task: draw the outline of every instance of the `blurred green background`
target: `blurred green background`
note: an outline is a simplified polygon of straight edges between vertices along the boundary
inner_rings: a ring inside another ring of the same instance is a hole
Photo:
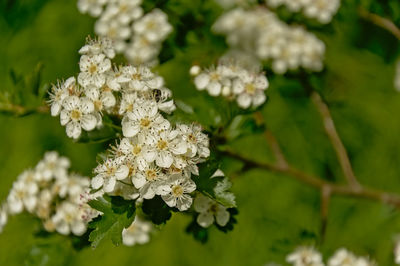
[[[256,170],[234,175],[239,165],[229,160],[224,160],[222,170],[235,176],[233,189],[239,207],[238,223],[233,231],[227,234],[212,229],[208,243],[203,245],[184,232],[185,226],[190,222],[188,217],[176,214],[160,231],[155,233],[150,243],[144,246],[115,247],[109,242],[102,243],[96,250],[86,248],[79,252],[73,249],[70,242],[61,237],[37,238],[33,236],[39,224],[26,214],[12,217],[0,237],[0,265],[235,265],[264,265],[269,262],[284,263],[284,257],[298,245],[315,244],[327,256],[343,246],[360,255],[370,255],[382,265],[393,265],[393,238],[400,230],[400,213],[388,206],[366,200],[334,197],[331,203],[326,234],[322,240],[320,233],[321,226],[319,192],[287,177]],[[329,104],[339,132],[348,151],[356,174],[363,184],[385,190],[400,193],[400,118],[400,94],[393,89],[394,68],[398,47],[397,41],[386,32],[360,20],[356,11],[360,3],[376,12],[396,18],[400,13],[400,7],[390,1],[357,1],[349,0],[344,2],[332,25],[321,27],[309,23],[311,28],[327,45],[325,74],[315,78],[320,90]],[[15,86],[10,77],[11,71],[24,76],[31,73],[39,63],[43,64],[42,84],[49,84],[77,73],[79,56],[77,51],[84,43],[86,36],[93,33],[94,18],[78,13],[75,1],[51,0],[5,0],[0,3],[0,90]],[[345,182],[333,151],[323,131],[319,116],[297,81],[288,77],[277,77],[267,73],[271,83],[268,103],[261,109],[268,125],[278,138],[290,162],[299,168],[328,178],[338,183]],[[188,70],[193,62],[212,63],[224,49],[223,39],[210,35],[208,28],[221,11],[212,3],[202,4],[201,0],[168,1],[166,11],[176,14],[170,20],[178,30],[167,42],[162,56],[164,62],[157,68],[176,98],[194,106],[200,121],[211,121],[218,111],[212,98],[196,91],[190,81]],[[0,114],[0,201],[4,200],[18,174],[27,168],[33,167],[47,150],[56,150],[71,159],[73,170],[89,176],[96,163],[96,154],[106,148],[107,144],[88,144],[76,143],[67,138],[58,118],[38,114],[19,118]],[[232,146],[243,154],[261,161],[271,161],[271,154],[261,134],[253,134],[233,140]],[[201,23],[190,25],[181,21],[177,14],[186,17],[190,15],[200,19]]]

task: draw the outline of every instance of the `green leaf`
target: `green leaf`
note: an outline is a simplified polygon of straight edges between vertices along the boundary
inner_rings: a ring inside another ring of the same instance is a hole
[[[208,229],[206,228],[201,227],[197,222],[195,218],[186,228],[186,233],[191,234],[194,238],[196,240],[204,244],[205,243],[207,242],[208,238]]]
[[[94,229],[89,236],[89,240],[92,244],[90,245],[94,248],[97,247],[100,242],[105,238],[110,238],[114,245],[119,246],[122,242],[122,233],[123,229],[129,227],[132,223],[134,219],[135,215],[135,201],[129,201],[125,200],[121,197],[111,197],[106,195],[96,199],[89,202],[89,205],[93,208],[103,213],[91,222],[90,221],[89,227]]]
[[[152,199],[148,200],[144,200],[142,207],[143,212],[144,212],[153,223],[157,225],[164,224],[170,219],[172,215],[171,212],[171,208],[167,206],[160,196],[157,196]]]
[[[223,179],[225,177],[212,177],[215,172],[219,169],[219,162],[211,159],[206,162],[199,165],[199,176],[193,176],[193,180],[196,184],[197,188],[197,190],[215,199],[216,197],[214,189],[217,185],[217,183]]]
[[[235,195],[231,192],[229,190],[232,186],[232,184],[227,177],[224,178],[218,182],[214,188],[215,197],[218,202],[225,206],[225,207],[230,208],[236,207]]]

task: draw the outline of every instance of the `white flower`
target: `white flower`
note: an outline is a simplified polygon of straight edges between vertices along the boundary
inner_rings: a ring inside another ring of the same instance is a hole
[[[197,218],[197,223],[201,226],[207,228],[216,221],[217,225],[224,226],[228,223],[230,215],[224,206],[209,198],[201,194],[198,194],[195,199],[194,204],[194,208],[196,212],[200,212]]]
[[[342,249],[337,250],[333,256],[328,260],[328,266],[370,266],[374,265],[374,263],[365,258],[356,256],[351,252],[344,248],[340,248]]]
[[[36,176],[40,179],[37,181],[43,180],[48,181],[54,178],[56,179],[65,178],[67,175],[67,171],[70,166],[70,162],[68,158],[64,157],[60,157],[57,152],[53,151],[51,152],[46,152],[43,159],[38,163],[36,167],[37,174]]]
[[[60,121],[62,126],[66,125],[66,132],[69,137],[76,139],[81,135],[81,128],[87,131],[90,131],[94,129],[97,123],[96,117],[92,114],[91,114],[94,110],[94,106],[92,102],[87,98],[80,98],[76,96],[69,96],[64,100],[63,105],[63,109],[60,114]]]
[[[130,22],[139,18],[143,15],[143,9],[139,6],[142,1],[140,0],[118,0],[116,1],[112,1],[107,7],[102,17],[104,19],[117,21],[123,25],[129,24]]]
[[[99,87],[103,86],[105,82],[106,78],[104,74],[107,71],[111,69],[111,63],[109,59],[103,54],[99,54],[95,55],[90,56],[86,55],[82,55],[80,59],[80,63],[79,63],[81,71],[78,76],[78,80],[79,84],[85,87],[92,85]]]
[[[152,229],[152,224],[139,218],[136,216],[134,221],[133,222],[128,228],[124,229],[123,230],[122,234],[123,244],[127,246],[133,246],[136,244],[143,244],[148,243],[150,239],[149,235]]]
[[[129,93],[124,93],[122,94],[122,98],[120,104],[119,114],[122,115],[128,112],[132,112],[136,107],[138,100],[138,96],[136,92],[131,92]]]
[[[128,60],[134,65],[145,65],[150,67],[158,64],[157,56],[161,49],[160,43],[154,43],[147,40],[145,36],[139,35],[135,36],[135,37],[127,46],[125,50],[125,55]]]
[[[128,177],[129,172],[129,168],[123,164],[121,159],[108,159],[103,163],[96,167],[94,171],[97,175],[92,179],[91,184],[94,189],[98,189],[102,187],[105,192],[111,192],[114,190],[117,180],[123,180]]]
[[[396,236],[394,251],[393,250],[394,256],[394,260],[397,265],[399,265],[400,263],[400,241],[399,236]],[[0,226],[1,228],[1,224]]]
[[[79,51],[80,54],[85,55],[91,56],[93,55],[104,54],[109,58],[111,59],[115,57],[115,51],[113,45],[112,40],[108,38],[99,38],[94,40],[88,39],[86,45],[83,46]]]
[[[165,119],[162,115],[158,113],[158,108],[156,104],[150,104],[139,106],[132,111],[127,113],[124,117],[122,121],[122,129],[124,137],[131,137],[135,136],[140,132],[141,134],[145,134],[151,129],[155,131],[165,130],[170,127],[169,121]]]
[[[63,202],[57,209],[55,215],[51,217],[51,221],[54,225],[57,232],[64,235],[68,235],[72,232],[73,234],[78,236],[83,235],[86,231],[86,222],[82,219],[83,214],[82,210],[79,205],[68,202]]]
[[[195,77],[194,82],[198,90],[202,90],[206,89],[212,97],[213,96],[217,96],[221,94],[222,88],[224,86],[227,81],[222,74],[219,68],[218,68],[214,70],[212,69],[202,73]]]
[[[190,158],[196,155],[196,154],[200,157],[206,158],[210,156],[209,144],[209,140],[208,136],[201,132],[202,130],[201,126],[196,124],[189,125],[181,124],[177,124],[177,130],[179,130],[182,135],[182,139],[186,142],[187,148],[187,154]]]
[[[189,193],[192,193],[196,188],[196,184],[189,178],[185,176],[178,174],[172,174],[165,182],[165,186],[161,186],[162,191],[159,191],[163,199],[169,207],[177,207],[180,211],[184,211],[189,209],[192,204],[193,200]]]
[[[88,178],[80,176],[75,174],[76,175],[71,175],[67,177],[57,180],[54,185],[55,188],[61,198],[65,198],[65,197],[69,196],[71,200],[75,200],[79,198],[82,194],[84,194],[86,187],[87,189],[90,185],[90,181]]]
[[[37,195],[39,188],[35,181],[35,173],[31,170],[27,170],[21,174],[16,182],[14,182],[13,186],[7,198],[8,209],[11,214],[21,213],[25,209],[29,212],[33,212],[37,204]]]
[[[107,0],[78,0],[78,1],[77,5],[80,12],[83,13],[89,13],[91,16],[96,17],[100,16],[103,10],[103,5],[107,3],[109,1]]]
[[[167,15],[159,9],[154,9],[149,13],[144,16],[133,24],[133,29],[136,34],[144,36],[149,42],[160,42],[164,40],[172,30],[172,26],[168,22]]]
[[[268,87],[269,83],[265,75],[261,75],[247,74],[242,75],[233,81],[233,93],[238,94],[237,101],[239,106],[243,108],[248,108],[252,104],[255,108],[265,102],[266,98],[264,92]]]
[[[0,207],[0,233],[2,232],[5,225],[6,225],[8,218],[7,207],[4,203],[4,205]]]
[[[165,181],[166,177],[162,172],[161,169],[154,165],[149,165],[149,166],[133,175],[132,180],[133,185],[138,188],[141,196],[145,199],[149,199],[153,198],[156,194],[160,195],[162,189],[160,186],[164,185],[163,181]]]
[[[323,263],[321,254],[316,250],[312,247],[299,247],[292,253],[287,256],[286,259],[287,262],[290,263],[295,266],[324,266],[324,263]]]
[[[62,109],[62,104],[65,98],[75,93],[76,91],[76,81],[74,77],[69,77],[65,82],[56,84],[52,88],[50,93],[49,91],[51,110],[51,115],[54,116],[58,116],[60,113]]]
[[[181,155],[187,153],[187,146],[185,142],[180,138],[179,131],[175,130],[168,130],[156,131],[153,135],[149,135],[146,141],[149,146],[153,148],[152,150],[148,149],[146,157],[147,156],[148,160],[155,160],[157,166],[165,168],[169,168],[174,161],[174,155]]]
[[[86,96],[93,102],[94,108],[96,112],[100,112],[100,113],[105,110],[109,110],[115,106],[116,104],[116,99],[110,88],[108,86],[104,86],[100,89],[94,86],[89,86],[85,91]]]
[[[95,22],[95,31],[98,35],[109,38],[113,41],[113,43],[115,51],[120,52],[124,51],[126,47],[126,40],[130,38],[132,33],[130,28],[128,25],[124,25],[119,22],[119,21],[111,19],[101,19]]]
[[[162,77],[158,76],[151,72],[151,71],[148,67],[142,66],[137,67],[131,66],[126,66],[121,69],[121,74],[119,78],[120,79],[128,82],[128,86],[123,88],[126,91],[142,91],[146,90],[159,88],[163,85],[164,81],[163,81]]]
[[[148,148],[145,143],[144,135],[140,134],[139,135],[131,138],[123,138],[117,148],[117,151],[124,155],[126,160],[132,161],[141,170],[145,169],[154,159],[151,155],[150,158],[147,154]]]

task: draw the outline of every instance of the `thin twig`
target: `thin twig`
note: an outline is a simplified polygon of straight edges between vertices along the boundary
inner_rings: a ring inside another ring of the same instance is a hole
[[[288,164],[286,159],[276,138],[275,137],[266,126],[266,124],[262,114],[259,112],[255,112],[254,116],[256,120],[257,124],[262,125],[265,127],[264,134],[264,136],[272,151],[273,152],[277,162],[277,164],[284,168],[288,168]]]
[[[340,164],[344,174],[348,182],[352,188],[356,190],[360,188],[360,185],[353,171],[346,149],[343,144],[338,134],[332,117],[328,107],[319,94],[314,90],[313,90],[311,94],[311,98],[318,111],[322,117],[325,131],[335,151]]]
[[[323,186],[321,192],[321,205],[320,209],[321,221],[321,242],[323,242],[326,231],[328,221],[328,217],[329,207],[331,195],[331,190],[330,186]]]
[[[7,105],[0,105],[0,112],[3,112],[12,114],[16,116],[23,116],[31,114],[36,113],[44,114],[49,112],[50,110],[49,106],[45,105],[43,105],[36,107],[32,108],[26,107],[19,105],[9,104],[5,104]]]
[[[386,18],[384,18],[376,14],[371,13],[367,10],[363,8],[360,8],[359,11],[360,16],[364,19],[388,31],[399,40],[400,40],[400,29],[390,20]]]
[[[247,169],[261,169],[289,176],[297,180],[302,183],[304,183],[321,191],[325,188],[325,189],[329,188],[332,195],[339,195],[358,198],[363,198],[395,206],[396,208],[400,209],[400,196],[396,194],[390,193],[385,191],[377,190],[361,186],[356,190],[347,185],[338,185],[322,179],[322,178],[303,172],[297,169],[292,166],[284,167],[274,164],[254,161],[243,156],[235,152],[228,150],[220,152],[224,155],[238,160],[244,163],[244,167]]]

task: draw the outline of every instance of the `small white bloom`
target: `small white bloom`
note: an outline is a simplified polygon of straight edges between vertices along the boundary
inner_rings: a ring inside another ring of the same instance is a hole
[[[78,0],[78,1],[77,5],[80,12],[83,13],[89,13],[91,16],[96,17],[100,16],[103,10],[103,6],[106,4],[108,0]]]
[[[190,125],[181,124],[177,124],[177,130],[179,130],[182,136],[183,141],[185,141],[187,146],[187,154],[189,157],[193,157],[197,154],[200,157],[206,158],[210,156],[209,144],[209,140],[208,136],[202,133],[202,129],[200,125],[194,124]]]
[[[131,225],[127,228],[123,230],[122,234],[123,244],[127,246],[133,246],[136,244],[143,244],[148,243],[150,239],[149,235],[152,229],[152,225],[151,223],[141,219],[136,216],[135,219]]]
[[[287,262],[290,263],[295,266],[324,266],[324,264],[322,260],[322,256],[315,248],[311,247],[299,247],[292,253],[287,256],[286,259]]]
[[[189,209],[192,204],[193,200],[189,193],[192,193],[196,188],[196,184],[189,178],[185,176],[178,174],[174,174],[169,177],[165,182],[165,186],[160,187],[164,191],[161,191],[162,197],[168,206],[173,207],[177,207],[180,211],[184,211]]]
[[[111,59],[115,57],[115,51],[113,45],[112,40],[108,38],[100,38],[93,40],[89,39],[87,40],[87,44],[82,47],[79,51],[80,54],[85,55],[91,56],[93,55],[104,54],[109,58]]]
[[[358,257],[356,256],[351,252],[344,248],[340,248],[342,249],[337,250],[333,256],[328,260],[328,266],[372,266],[375,264],[374,263],[363,257]]]
[[[83,214],[82,210],[79,205],[64,201],[59,207],[58,205],[55,215],[51,217],[51,220],[54,225],[57,232],[64,235],[68,235],[72,232],[73,234],[78,236],[83,235],[86,231],[86,223],[83,219]]]
[[[90,56],[86,55],[82,55],[79,63],[81,71],[78,76],[78,83],[84,87],[91,85],[97,86],[95,87],[100,87],[104,85],[106,79],[105,72],[111,70],[111,63],[109,59],[103,54],[99,54],[95,55]]]
[[[8,218],[7,207],[4,203],[0,208],[0,233],[2,232],[5,225],[6,225]]]
[[[96,167],[94,171],[97,175],[91,180],[91,184],[94,189],[98,189],[102,187],[105,192],[111,192],[114,190],[116,182],[119,180],[123,180],[128,177],[129,173],[129,169],[126,165],[122,164],[122,159],[108,159],[103,163]]]
[[[149,105],[142,105],[135,108],[132,112],[128,112],[124,117],[122,121],[122,129],[124,137],[134,137],[139,133],[144,134],[150,130],[158,131],[165,130],[171,127],[169,121],[165,119],[162,115],[158,113],[158,108],[156,104],[149,102]]]
[[[168,23],[168,19],[165,13],[158,9],[154,9],[149,13],[144,16],[133,24],[133,29],[136,34],[144,36],[149,42],[160,42],[164,40],[172,31],[172,26]]]
[[[31,170],[27,170],[21,174],[16,182],[14,182],[13,186],[7,198],[7,203],[9,211],[12,214],[21,213],[25,208],[29,212],[33,212],[37,204],[37,195],[39,188],[35,181],[35,173]]]
[[[63,109],[60,114],[60,121],[62,126],[66,125],[66,132],[69,137],[76,139],[81,135],[81,130],[82,128],[87,131],[90,131],[94,129],[97,123],[97,119],[92,113],[94,110],[94,106],[92,102],[87,98],[80,98],[76,96],[69,96],[64,100],[63,105]]]
[[[217,225],[224,226],[228,223],[230,215],[226,208],[222,205],[211,199],[201,194],[198,194],[195,199],[194,204],[194,208],[196,212],[200,212],[197,218],[197,223],[201,226],[207,228],[216,221]]]
[[[54,185],[55,190],[59,193],[57,193],[61,198],[65,198],[68,196],[73,200],[79,199],[79,197],[83,194],[84,194],[86,187],[87,189],[90,185],[90,181],[88,178],[73,174],[69,176],[58,180],[57,180]]]
[[[126,42],[131,36],[132,32],[129,26],[121,24],[118,20],[110,19],[98,19],[95,24],[95,32],[100,36],[106,37],[112,40],[114,48],[116,52],[120,52],[124,51],[127,45]]]
[[[60,82],[52,87],[51,92],[49,92],[51,109],[51,115],[54,116],[58,116],[60,113],[62,109],[62,104],[65,98],[76,93],[76,81],[74,77],[69,77],[65,82],[61,83]]]
[[[36,176],[41,180],[37,180],[39,181],[43,180],[48,181],[54,178],[55,179],[65,178],[67,175],[68,168],[70,167],[70,162],[68,158],[64,157],[60,157],[57,152],[53,151],[51,152],[46,152],[43,159],[38,163],[36,167],[37,174]]]
[[[166,177],[163,173],[160,168],[152,164],[133,175],[132,180],[133,185],[138,188],[141,196],[145,199],[149,199],[153,198],[156,194],[160,195],[162,192],[162,185],[164,185],[163,181],[165,181]]]

